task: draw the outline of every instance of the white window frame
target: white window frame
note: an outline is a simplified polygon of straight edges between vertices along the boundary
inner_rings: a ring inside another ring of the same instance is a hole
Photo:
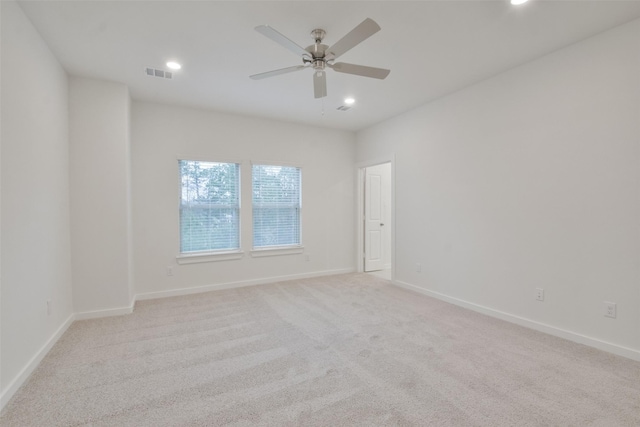
[[[252,248],[251,253],[251,257],[258,257],[275,256],[296,254],[300,254],[304,252],[303,240],[303,219],[302,198],[303,176],[303,168],[299,165],[287,163],[279,161],[253,161],[251,164],[251,205],[252,213],[251,224],[252,228],[251,237]],[[295,168],[299,170],[298,225],[298,229],[299,243],[286,245],[274,246],[255,246],[255,230],[253,229],[254,219],[253,190],[253,166],[269,166]]]
[[[237,208],[238,228],[238,247],[225,249],[215,250],[214,249],[189,252],[182,252],[182,230],[180,216],[178,220],[178,242],[179,254],[175,256],[177,264],[188,264],[219,261],[235,260],[240,259],[245,255],[242,249],[242,184],[242,162],[225,159],[218,159],[214,160],[201,158],[196,156],[181,156],[177,158],[179,184],[178,189],[179,193],[178,206],[178,210],[179,216],[182,208],[182,173],[180,169],[180,161],[187,161],[209,163],[219,163],[236,164],[238,168],[237,175],[237,194],[238,204]]]

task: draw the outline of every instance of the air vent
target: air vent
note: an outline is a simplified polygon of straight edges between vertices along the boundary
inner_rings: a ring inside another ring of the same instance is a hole
[[[145,71],[148,76],[152,77],[156,77],[168,79],[172,79],[172,72],[151,68],[146,68]]]
[[[353,107],[343,105],[338,107],[337,106],[337,110],[342,111],[347,111],[351,109]]]

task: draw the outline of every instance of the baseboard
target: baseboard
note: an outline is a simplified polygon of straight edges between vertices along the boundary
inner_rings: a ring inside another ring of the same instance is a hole
[[[26,381],[47,354],[59,339],[66,331],[75,319],[75,315],[71,314],[67,319],[31,359],[1,394],[0,397],[0,411],[1,411],[17,391]]]
[[[604,341],[560,328],[490,308],[419,287],[396,279],[393,284],[400,287],[456,305],[465,308],[496,318],[554,336],[562,338],[634,360],[640,361],[640,351]]]
[[[110,309],[98,310],[84,312],[80,312],[75,314],[75,320],[82,320],[98,318],[105,317],[109,317],[130,314],[133,312],[135,300],[130,306],[126,307]]]
[[[355,269],[351,268],[345,269],[327,270],[316,272],[298,274],[281,276],[274,276],[266,278],[248,280],[200,286],[196,287],[182,288],[164,291],[153,292],[138,294],[135,297],[135,301],[186,295],[208,292],[217,290],[237,288],[271,283],[290,280],[294,280],[340,274],[354,273]]]

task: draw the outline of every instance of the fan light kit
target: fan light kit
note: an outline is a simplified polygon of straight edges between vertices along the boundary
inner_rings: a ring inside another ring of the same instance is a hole
[[[315,29],[311,31],[311,35],[315,42],[305,49],[295,43],[268,25],[261,25],[254,29],[302,58],[302,65],[294,66],[253,75],[249,78],[256,80],[309,68],[314,70],[313,76],[314,98],[322,98],[327,95],[325,67],[330,68],[338,72],[379,79],[385,79],[391,70],[339,62],[334,62],[337,58],[365,40],[380,30],[380,26],[372,19],[367,18],[336,43],[330,47],[322,43],[326,33],[323,29]]]

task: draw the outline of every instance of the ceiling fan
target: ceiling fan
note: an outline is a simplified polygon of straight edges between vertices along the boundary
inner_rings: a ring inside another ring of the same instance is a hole
[[[309,68],[314,69],[313,80],[315,98],[321,98],[327,96],[325,68],[328,67],[338,72],[380,79],[385,79],[391,70],[340,62],[334,62],[337,58],[362,42],[380,30],[380,27],[373,19],[367,18],[331,47],[321,43],[326,33],[321,29],[314,29],[311,33],[315,43],[304,49],[268,25],[259,25],[255,30],[296,54],[302,57],[302,65],[294,66],[253,75],[249,78],[256,80]]]

